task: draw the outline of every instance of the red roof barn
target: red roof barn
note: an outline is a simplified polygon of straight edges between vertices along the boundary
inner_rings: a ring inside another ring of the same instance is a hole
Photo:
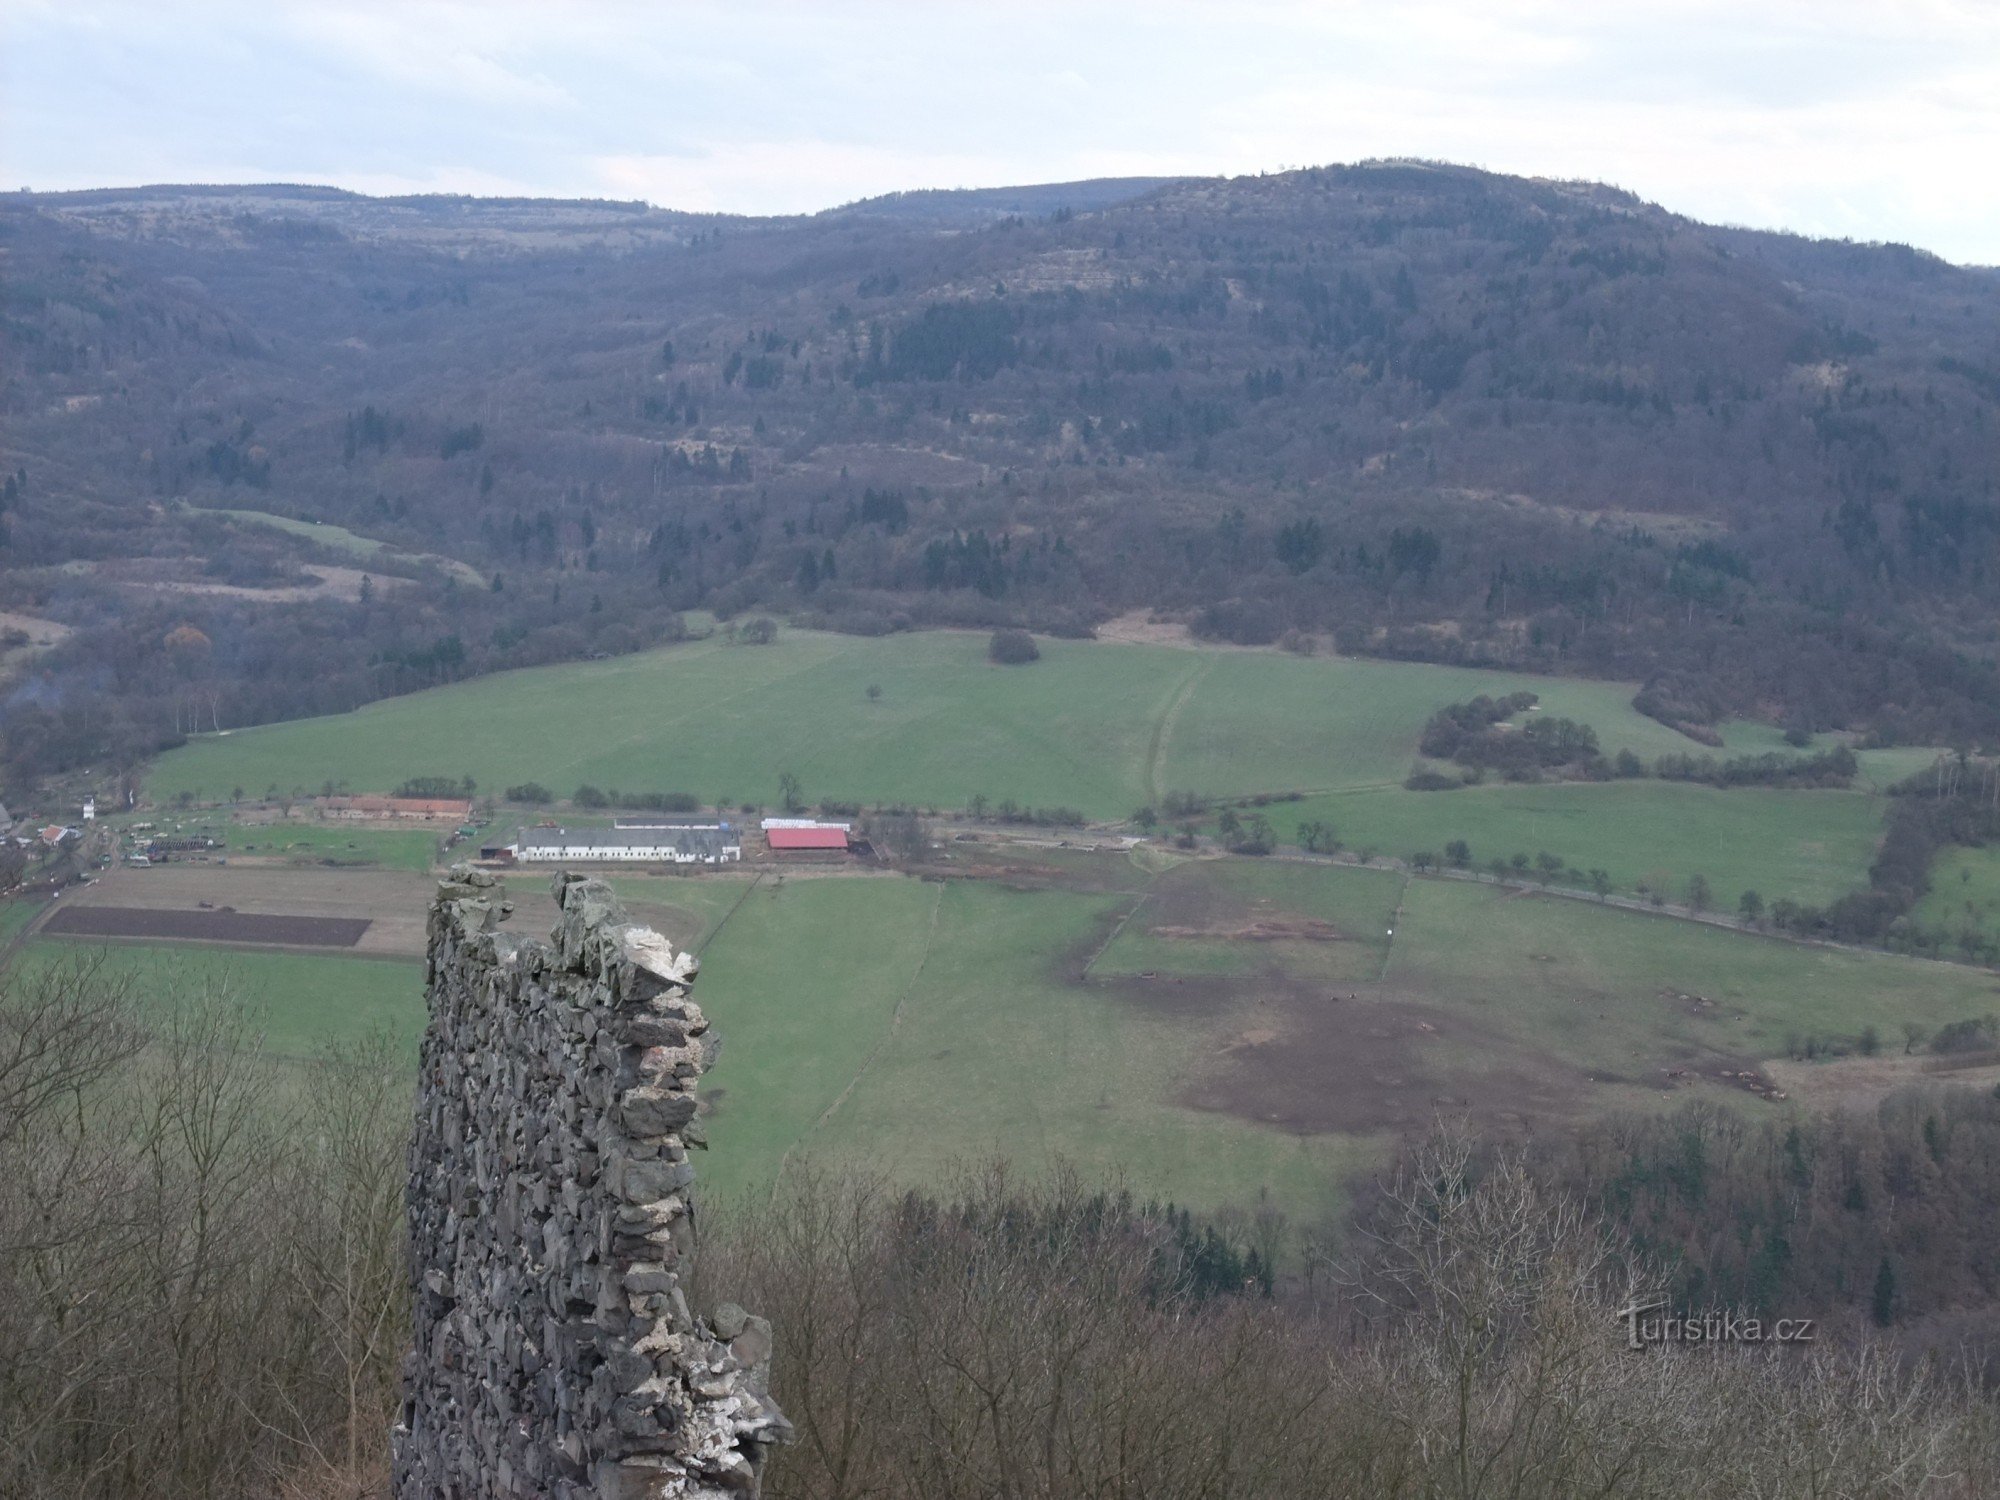
[[[848,848],[849,836],[846,829],[838,827],[773,827],[766,831],[767,844],[772,851],[805,850],[833,850],[844,851]]]

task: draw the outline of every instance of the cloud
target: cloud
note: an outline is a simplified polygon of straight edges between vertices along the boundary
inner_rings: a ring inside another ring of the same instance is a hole
[[[1972,0],[1621,0],[1616,5],[1527,0],[1134,0],[1027,0],[995,6],[891,0],[846,3],[463,0],[186,0],[169,8],[127,0],[0,0],[8,44],[0,61],[0,180],[70,187],[147,180],[306,179],[351,187],[630,196],[688,209],[796,213],[900,188],[1001,185],[1089,176],[1233,173],[1384,155],[1426,155],[1528,174],[1606,179],[1694,216],[1922,244],[1958,259],[2000,260],[2000,4]]]

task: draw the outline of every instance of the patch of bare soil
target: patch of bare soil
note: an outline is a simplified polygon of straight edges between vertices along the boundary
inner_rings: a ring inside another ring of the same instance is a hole
[[[351,945],[352,953],[420,957],[426,949],[426,913],[435,888],[435,879],[422,873],[379,869],[246,868],[231,864],[177,864],[144,869],[118,867],[62,898],[62,910],[100,907],[203,914],[228,908],[236,913],[285,918],[333,918],[365,922],[365,929]],[[540,881],[512,897],[525,909],[535,907],[539,930],[547,930],[555,911]],[[155,940],[274,941],[282,940],[202,937],[192,933],[161,932]]]
[[[72,627],[30,615],[15,612],[0,610],[0,638],[17,631],[27,637],[27,647],[45,649],[55,645],[72,633]]]
[[[273,603],[328,599],[353,602],[359,599],[362,579],[369,578],[377,591],[405,586],[408,580],[392,575],[366,573],[362,570],[323,564],[303,564],[302,570],[320,579],[317,585],[303,584],[261,588],[216,583],[173,580],[150,581],[141,586],[163,592],[240,598]]]
[[[53,647],[71,633],[71,627],[18,612],[0,611],[0,680],[10,676],[14,671],[24,668],[36,655]]]
[[[1095,633],[1098,640],[1123,643],[1167,645],[1190,647],[1199,645],[1184,622],[1158,619],[1146,610],[1135,610],[1096,625]]]
[[[1260,995],[1247,1025],[1218,1041],[1204,1066],[1184,1087],[1180,1101],[1189,1108],[1218,1112],[1300,1133],[1422,1133],[1442,1114],[1509,1132],[1538,1121],[1573,1117],[1586,1103],[1589,1079],[1458,1015],[1406,1001],[1293,987]]]

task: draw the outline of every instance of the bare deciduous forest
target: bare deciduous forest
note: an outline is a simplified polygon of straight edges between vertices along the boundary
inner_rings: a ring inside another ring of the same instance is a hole
[[[1319,635],[1348,651],[1635,679],[1643,709],[1695,732],[1729,714],[1907,742],[1973,742],[1999,731],[1992,625],[2000,557],[2000,304],[1994,276],[1910,250],[1708,227],[1611,189],[1409,162],[1221,180],[1124,180],[1005,192],[904,194],[798,219],[702,217],[613,202],[366,198],[322,188],[150,189],[10,196],[0,210],[5,256],[0,609],[76,627],[7,698],[4,759],[16,780],[91,761],[128,765],[185,733],[323,712],[497,668],[626,651],[674,636],[685,610],[782,610],[799,622],[873,634],[935,623],[1082,633],[1116,612],[1154,608],[1213,638],[1250,643]]]
[[[1932,1316],[1909,1331],[1899,1287],[1921,1282],[1906,1311],[1989,1300],[1996,1101],[1905,1096],[1867,1120],[1757,1133],[1713,1117],[1632,1126],[1559,1161],[1525,1158],[1436,1133],[1362,1199],[1354,1220],[1295,1235],[1269,1215],[1205,1222],[1067,1177],[1023,1185],[996,1165],[927,1195],[803,1169],[774,1197],[705,1211],[701,1297],[758,1306],[778,1329],[776,1394],[798,1430],[768,1476],[771,1494],[841,1497],[1616,1494],[1685,1497],[1776,1493],[1976,1497],[2000,1461],[2000,1430],[1984,1377]],[[361,1050],[302,1067],[242,1045],[245,1018],[214,990],[142,1007],[89,962],[0,978],[0,1450],[11,1493],[67,1497],[366,1496],[381,1486],[409,1310],[401,1217],[408,1082],[401,1059]],[[1619,1311],[1656,1289],[1699,1308],[1739,1287],[1732,1226],[1777,1207],[1789,1214],[1784,1258],[1749,1247],[1769,1278],[1730,1306],[1769,1298],[1820,1323],[1811,1346],[1627,1349]],[[1883,1239],[1847,1242],[1814,1204],[1904,1221]],[[1680,1232],[1674,1214],[1706,1196],[1713,1232]],[[1678,1188],[1648,1208],[1629,1189],[1664,1173]],[[1881,1245],[1906,1281],[1864,1265]],[[1841,1204],[1842,1181],[1878,1199]]]

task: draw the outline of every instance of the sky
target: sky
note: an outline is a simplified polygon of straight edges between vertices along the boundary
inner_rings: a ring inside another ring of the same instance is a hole
[[[640,199],[681,210],[802,213],[901,188],[996,186],[1112,175],[1235,175],[1399,155],[1449,160],[1514,174],[1606,181],[1700,220],[1918,245],[1961,263],[2000,264],[2000,0],[1588,0],[1587,4],[1457,0],[1109,4],[1083,0],[666,3],[631,0],[364,0],[342,4],[260,0],[0,0],[0,186],[48,190],[163,182],[317,182],[373,193],[448,192]]]

